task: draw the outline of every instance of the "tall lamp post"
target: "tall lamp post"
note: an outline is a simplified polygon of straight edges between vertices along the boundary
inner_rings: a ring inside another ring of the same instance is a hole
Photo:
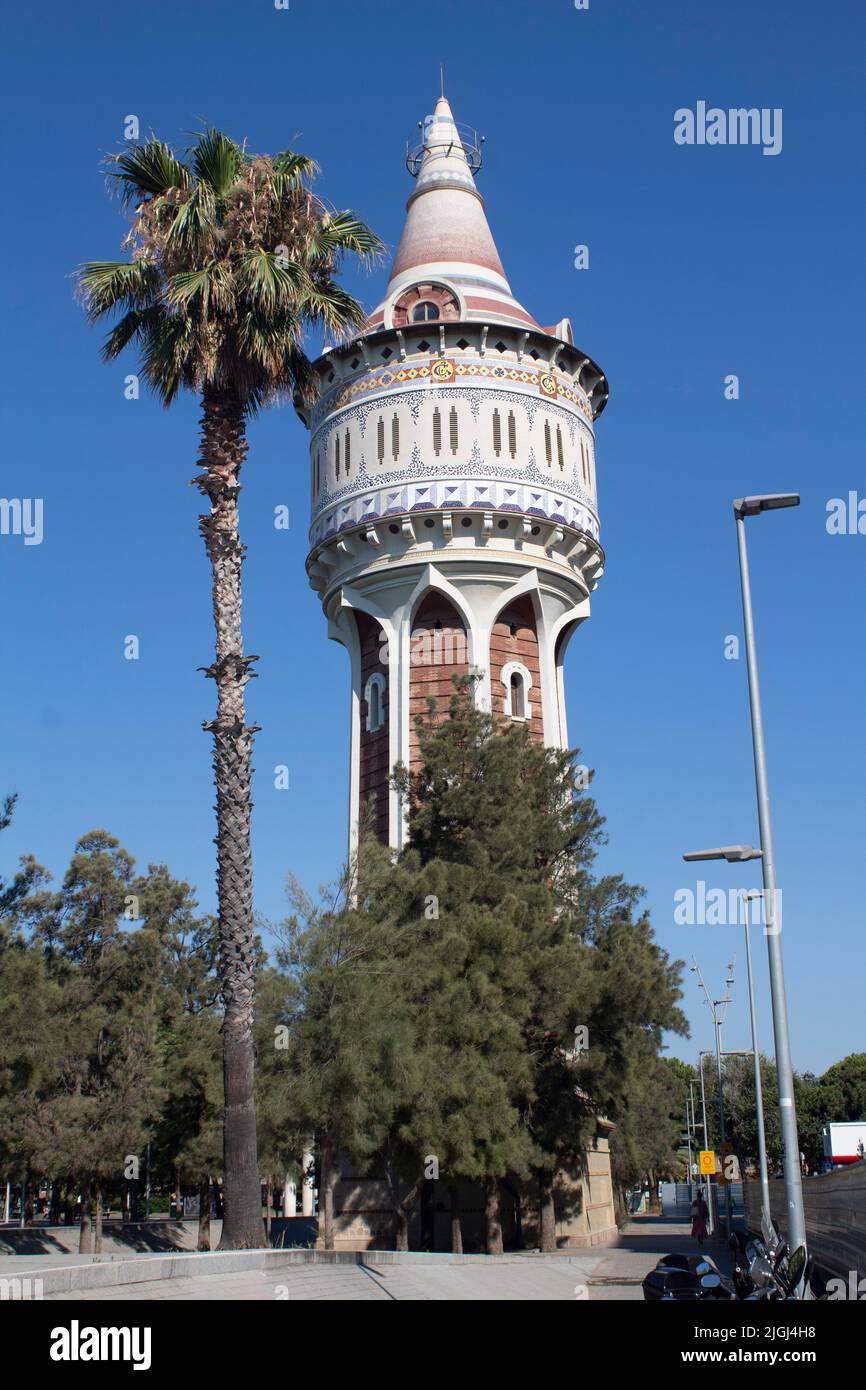
[[[770,1218],[770,1203],[762,1086],[758,1046],[756,1010],[753,980],[748,911],[748,901],[764,897],[760,890],[754,890],[741,894],[744,905],[744,925],[752,1046],[754,1062],[754,1076],[759,1166],[762,1198],[762,1210],[766,1217]]]
[[[773,510],[800,505],[799,494],[789,493],[746,497],[735,500],[733,506],[737,535],[746,650],[757,803],[760,834],[765,911],[765,929],[767,936],[775,1050],[777,1072],[786,1200],[788,1215],[787,1238],[791,1250],[807,1243],[799,1155],[799,1146],[780,931],[770,809],[745,527],[745,519]]]
[[[704,1139],[704,1148],[708,1150],[709,1144],[707,1122],[705,1088],[703,1061],[704,1056],[713,1056],[710,1051],[700,1050],[699,1055],[699,1062],[701,1081],[702,1124]],[[714,1233],[717,1225],[715,1193],[715,1185],[708,1174],[707,1186],[710,1197],[709,1203],[710,1217],[710,1232]]]
[[[727,996],[721,999],[711,1000],[697,963],[695,960],[690,968],[696,974],[713,1017],[718,1089],[720,1138],[724,1150],[727,1139],[721,1059],[721,1029],[723,1018],[719,1013],[719,1006],[725,1007],[731,1000]],[[725,1199],[726,1221],[724,1234],[730,1237],[732,1220],[732,1210],[730,1190],[730,1184],[726,1179],[725,1184]]]

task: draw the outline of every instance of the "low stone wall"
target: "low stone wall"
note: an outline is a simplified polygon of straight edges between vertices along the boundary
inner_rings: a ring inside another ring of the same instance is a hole
[[[135,1223],[107,1220],[103,1223],[103,1253],[123,1255],[195,1251],[198,1237],[198,1222],[196,1218],[184,1221],[162,1220]],[[80,1224],[62,1225],[0,1226],[0,1255],[31,1255],[46,1256],[78,1253]],[[211,1246],[217,1246],[221,1233],[222,1221],[211,1220]]]

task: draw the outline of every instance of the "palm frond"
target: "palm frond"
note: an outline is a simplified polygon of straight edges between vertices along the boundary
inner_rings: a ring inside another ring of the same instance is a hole
[[[325,216],[311,239],[311,252],[315,259],[323,259],[347,253],[356,254],[363,262],[370,263],[383,256],[385,248],[383,241],[350,210],[342,210]]]
[[[175,308],[184,309],[199,299],[199,306],[206,315],[212,301],[217,309],[231,302],[233,286],[230,268],[224,262],[214,261],[203,267],[189,271],[175,273],[166,280],[166,299]]]
[[[343,337],[351,333],[365,322],[367,314],[363,305],[341,286],[332,280],[322,277],[313,280],[304,301],[304,313],[310,320],[322,324],[330,333]]]
[[[281,194],[285,191],[293,191],[302,187],[305,180],[313,179],[320,171],[320,166],[313,158],[291,150],[286,150],[272,157],[271,164],[274,174],[278,176],[277,186]]]
[[[193,166],[198,179],[208,185],[217,198],[224,198],[229,194],[243,167],[245,158],[242,149],[225,134],[213,128],[208,128],[201,135],[192,150]]]
[[[159,293],[160,285],[159,270],[155,264],[145,259],[131,262],[93,262],[82,265],[77,272],[77,283],[89,320],[94,323],[104,314],[118,308],[136,308],[150,304]]]
[[[164,309],[160,306],[155,305],[144,308],[136,308],[129,310],[113,328],[106,339],[102,349],[103,360],[110,361],[115,360],[133,340],[145,338],[149,332],[153,332]]]
[[[298,262],[287,259],[282,253],[259,247],[242,254],[239,259],[238,281],[257,307],[266,310],[274,310],[278,305],[295,307],[311,288],[306,269]]]
[[[178,250],[180,254],[200,252],[210,244],[215,228],[215,200],[213,190],[208,183],[200,182],[194,186],[186,200],[179,204],[173,221],[167,235],[167,242]]]
[[[193,338],[193,326],[188,316],[183,314],[160,317],[147,334],[142,357],[142,374],[166,406],[170,405],[177,395],[182,385],[193,383],[187,381],[188,354]]]
[[[299,349],[302,328],[301,315],[282,308],[273,313],[253,304],[241,315],[238,326],[238,343],[244,355],[256,363],[278,384],[282,383],[284,365],[289,355]]]
[[[117,167],[109,170],[109,176],[118,179],[123,185],[123,201],[125,206],[142,194],[154,196],[163,195],[173,188],[186,189],[189,185],[190,177],[188,168],[177,159],[169,146],[161,141],[149,141],[143,144],[135,145],[115,156],[109,161]]]

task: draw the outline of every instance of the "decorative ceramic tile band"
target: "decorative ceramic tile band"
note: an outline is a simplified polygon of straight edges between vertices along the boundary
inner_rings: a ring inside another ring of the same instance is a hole
[[[389,393],[424,382],[432,386],[452,384],[461,379],[474,378],[480,381],[487,380],[493,386],[515,386],[551,400],[558,399],[577,407],[590,423],[594,416],[586,394],[575,388],[571,379],[549,369],[501,363],[479,358],[451,358],[446,356],[375,369],[335,388],[320,399],[312,414],[311,429],[314,434],[324,418],[371,394]]]
[[[593,512],[562,493],[543,486],[486,479],[465,479],[458,481],[439,480],[385,487],[364,493],[339,504],[317,519],[310,531],[310,542],[313,549],[346,530],[416,512],[476,509],[536,517],[586,533],[599,540],[599,523]]]

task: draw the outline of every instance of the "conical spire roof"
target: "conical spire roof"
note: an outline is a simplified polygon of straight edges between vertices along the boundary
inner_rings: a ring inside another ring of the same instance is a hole
[[[537,329],[537,323],[513,296],[487,221],[483,201],[476,188],[473,170],[478,151],[465,149],[448,100],[442,95],[437,102],[433,115],[425,120],[423,142],[417,162],[417,184],[407,203],[407,215],[384,299],[368,320],[367,332],[391,325],[394,305],[415,286],[443,286],[453,292],[459,308],[450,310],[450,316],[466,320],[510,323]]]

